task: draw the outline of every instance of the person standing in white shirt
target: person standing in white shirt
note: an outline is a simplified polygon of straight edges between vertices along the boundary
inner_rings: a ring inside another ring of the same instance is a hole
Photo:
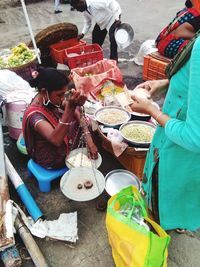
[[[110,59],[114,59],[114,60],[118,61],[118,57],[117,46],[114,35],[115,30],[121,23],[121,8],[119,4],[116,0],[71,0],[71,6],[78,11],[83,12],[85,21],[84,26],[82,32],[78,37],[80,39],[84,37],[84,36],[89,30],[92,24],[92,19],[96,23],[92,32],[92,43],[96,43],[102,46],[108,31],[110,42]]]

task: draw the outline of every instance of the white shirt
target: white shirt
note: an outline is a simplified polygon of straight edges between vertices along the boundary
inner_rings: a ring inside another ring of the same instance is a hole
[[[115,20],[119,20],[119,17],[121,13],[121,9],[119,3],[115,0],[86,0],[87,7],[87,11],[83,11],[84,17],[84,21],[85,19],[84,26],[82,32],[84,34],[86,34],[89,30],[92,24],[92,19],[98,24],[101,30],[105,29],[109,30],[110,26],[111,27]]]

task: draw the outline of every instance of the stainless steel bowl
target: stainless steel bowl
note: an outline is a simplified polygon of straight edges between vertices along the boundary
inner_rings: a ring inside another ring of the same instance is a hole
[[[128,125],[145,125],[151,128],[155,131],[156,127],[153,123],[148,122],[144,121],[138,121],[134,120],[136,121],[132,121],[122,124],[120,128],[119,129],[120,132],[123,138],[129,143],[136,147],[147,148],[149,147],[151,142],[140,142],[131,140],[124,136],[122,132],[122,129]]]
[[[106,182],[106,184],[105,189],[110,196],[113,196],[124,188],[128,186],[133,185],[138,188],[139,191],[141,186],[139,178],[134,174],[132,172],[122,169],[117,169],[108,173],[105,178]]]
[[[116,128],[123,124],[124,123],[129,121],[131,117],[130,113],[126,110],[120,107],[114,106],[107,106],[102,108],[101,108],[96,111],[95,114],[95,119],[100,123],[108,127],[111,127]],[[111,124],[107,123],[101,119],[99,117],[100,114],[106,111],[107,111],[111,110],[109,111],[114,110],[119,110],[124,113],[126,118],[122,121],[119,122],[115,124],[109,123]]]
[[[132,26],[127,23],[121,23],[119,27],[116,28],[115,33],[115,38],[117,45],[119,49],[123,49],[127,47],[132,43],[134,36],[134,32]]]

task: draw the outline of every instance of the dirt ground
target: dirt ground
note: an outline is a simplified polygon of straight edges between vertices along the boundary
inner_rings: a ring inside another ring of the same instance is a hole
[[[17,170],[20,174],[41,209],[48,220],[56,219],[60,213],[78,211],[78,220],[79,238],[78,243],[72,246],[64,242],[35,238],[47,261],[51,267],[114,267],[115,265],[113,261],[105,227],[105,213],[98,212],[95,208],[98,199],[91,201],[82,203],[69,200],[62,194],[59,188],[59,181],[53,183],[51,192],[47,193],[41,193],[38,189],[36,181],[28,178],[26,168],[27,157],[23,156],[17,151],[15,142],[11,140],[5,130],[4,138],[5,150]],[[132,45],[124,51],[119,52],[119,57],[127,60],[118,64],[129,87],[133,89],[134,85],[142,81],[142,67],[136,65],[131,61],[127,61],[136,55],[142,42],[148,39],[155,39],[158,33],[183,5],[184,1],[164,0],[119,0],[122,8],[122,20],[131,24],[135,33],[134,41]],[[0,0],[0,49],[14,46],[21,42],[30,42],[30,37],[22,9],[21,4],[16,4],[17,0]],[[72,11],[71,12],[68,4],[61,4],[62,13],[54,15],[54,4],[53,0],[47,0],[31,4],[27,4],[27,8],[34,35],[46,27],[61,22],[71,22],[76,24],[81,31],[83,23],[82,14]],[[168,267],[199,267],[200,257],[200,232],[198,231],[193,233],[189,232],[185,235],[180,235],[174,232],[170,232],[172,239],[169,249],[169,254]],[[100,152],[103,158],[103,163],[100,169],[104,175],[110,171],[117,168],[123,168],[111,155],[100,148]],[[23,259],[23,267],[30,267],[34,266],[29,256],[16,235],[16,240]],[[108,57],[109,50],[107,39],[104,46],[104,56]],[[10,188],[11,195],[19,204],[20,202],[11,185]],[[88,42],[91,40],[91,32],[86,37]],[[101,147],[99,140],[99,147]]]

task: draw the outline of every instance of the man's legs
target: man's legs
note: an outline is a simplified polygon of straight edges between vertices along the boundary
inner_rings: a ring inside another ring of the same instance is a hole
[[[93,44],[96,43],[100,45],[101,46],[102,46],[106,36],[107,32],[107,30],[106,29],[102,30],[100,28],[96,23],[92,32],[92,42]]]
[[[60,13],[63,11],[59,10],[60,3],[60,0],[55,0],[54,11],[56,13]]]
[[[110,47],[110,59],[112,59],[118,61],[118,56],[117,45],[114,34],[115,32],[116,27],[117,27],[116,23],[113,23],[109,30]]]

